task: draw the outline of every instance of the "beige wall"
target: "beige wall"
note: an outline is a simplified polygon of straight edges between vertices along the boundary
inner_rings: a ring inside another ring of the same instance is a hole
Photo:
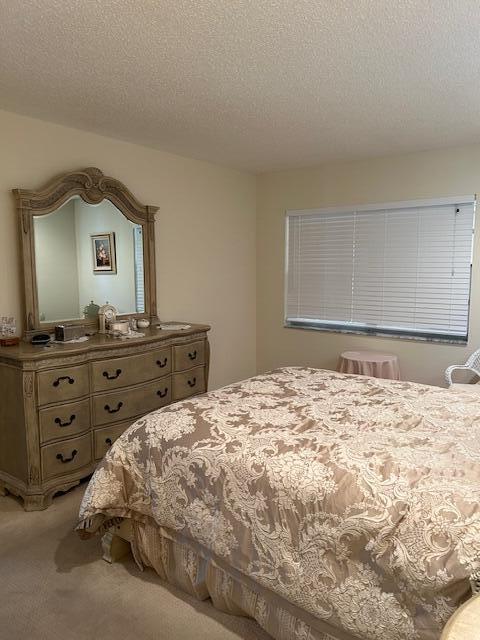
[[[0,111],[0,315],[15,315],[18,320],[23,321],[21,297],[21,271],[19,245],[19,229],[11,188],[39,188],[56,174],[88,166],[95,166],[124,182],[143,203],[160,206],[156,226],[158,304],[161,318],[211,323],[212,362],[210,384],[211,388],[251,375],[255,370],[255,177],[244,173],[21,116]]]
[[[74,201],[66,202],[59,210],[45,216],[37,216],[34,221],[35,257],[36,263],[38,299],[40,319],[51,322],[79,318],[79,295],[77,261]]]
[[[470,335],[468,347],[434,344],[283,328],[284,210],[291,208],[305,208],[470,194],[480,192],[480,146],[329,165],[317,168],[264,174],[256,178],[240,172],[17,115],[0,111],[0,315],[14,315],[22,323],[21,276],[18,222],[10,189],[16,187],[37,188],[57,173],[93,165],[125,182],[142,202],[160,206],[156,224],[158,297],[160,318],[210,322],[212,350],[211,388],[251,375],[255,370],[255,357],[259,371],[286,364],[302,364],[334,368],[340,351],[351,348],[383,349],[399,354],[404,378],[441,385],[444,367],[453,362],[460,362],[480,344],[480,309],[474,302],[480,298],[479,260],[474,265]],[[257,236],[258,270],[255,282],[255,232]],[[257,320],[255,328],[255,283],[257,288]],[[255,355],[255,332],[259,336]],[[257,207],[257,225],[255,230],[255,203]]]
[[[314,331],[283,328],[284,261],[284,210],[351,204],[363,204],[421,198],[463,195],[480,193],[480,145],[472,147],[366,160],[345,164],[332,164],[312,169],[268,173],[257,177],[257,368],[259,372],[281,365],[307,365],[319,367],[335,368],[339,352],[349,349],[367,349],[384,350],[398,354],[404,379],[443,385],[443,372],[448,364],[465,361],[467,355],[480,346],[480,247],[477,233],[472,285],[472,298],[469,342],[467,347]]]

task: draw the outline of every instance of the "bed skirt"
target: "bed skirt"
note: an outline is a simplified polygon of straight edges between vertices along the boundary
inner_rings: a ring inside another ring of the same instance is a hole
[[[252,618],[270,635],[276,640],[356,640],[352,635],[333,628],[257,584],[231,567],[221,566],[221,562],[210,553],[195,543],[185,540],[162,527],[155,526],[147,522],[132,521],[133,531],[132,550],[137,564],[142,568],[146,566],[152,567],[162,579],[200,600],[211,599],[213,606],[226,613]]]

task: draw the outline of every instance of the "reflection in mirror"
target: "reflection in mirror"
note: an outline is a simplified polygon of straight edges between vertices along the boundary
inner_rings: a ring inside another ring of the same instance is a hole
[[[87,204],[80,197],[74,197],[53,213],[34,217],[34,242],[39,315],[41,322],[62,322],[85,318],[85,308],[91,304],[101,305],[109,302],[117,308],[119,314],[143,313],[145,309],[144,288],[143,241],[142,226],[131,222],[107,199],[96,205]]]

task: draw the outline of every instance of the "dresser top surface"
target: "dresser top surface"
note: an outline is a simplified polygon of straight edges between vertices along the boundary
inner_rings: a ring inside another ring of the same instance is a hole
[[[74,356],[98,350],[119,349],[159,342],[170,341],[177,339],[192,336],[209,331],[211,326],[202,324],[191,324],[189,329],[173,331],[153,328],[139,330],[146,335],[137,338],[123,339],[97,333],[84,342],[59,344],[55,342],[45,346],[35,346],[28,342],[22,341],[18,346],[0,347],[0,362],[13,362],[39,360],[69,356]]]

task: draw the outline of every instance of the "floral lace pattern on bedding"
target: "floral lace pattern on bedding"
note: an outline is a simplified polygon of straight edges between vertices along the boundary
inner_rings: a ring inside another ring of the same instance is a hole
[[[330,371],[294,367],[280,369],[156,411],[137,421],[114,444],[92,478],[82,503],[79,529],[97,528],[102,518],[129,517],[152,520],[199,543],[254,580],[304,610],[353,635],[370,640],[434,640],[457,605],[469,594],[469,576],[480,569],[480,405],[478,395],[416,384],[340,374]]]

